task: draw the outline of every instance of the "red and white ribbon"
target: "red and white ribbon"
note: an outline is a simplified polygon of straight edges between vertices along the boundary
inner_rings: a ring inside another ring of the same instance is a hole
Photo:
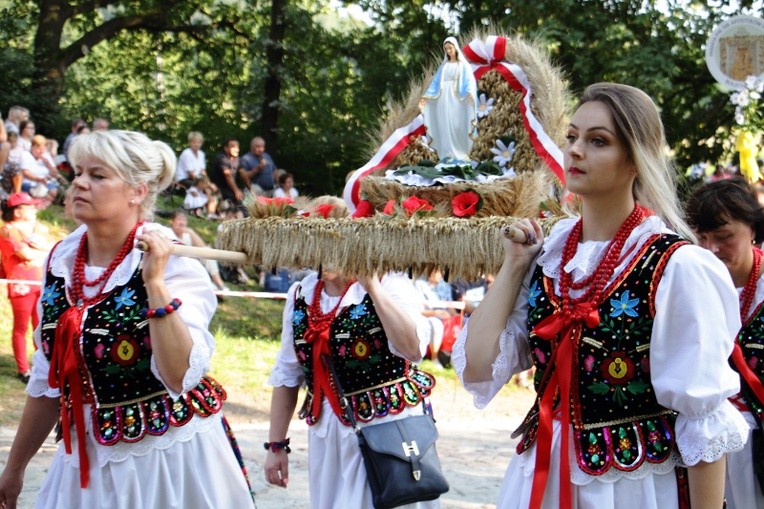
[[[512,88],[523,95],[523,99],[520,105],[524,120],[525,127],[535,151],[564,185],[563,155],[560,149],[545,132],[543,127],[533,114],[530,101],[533,94],[530,82],[522,69],[517,65],[505,61],[506,49],[506,38],[499,36],[489,36],[483,41],[476,38],[463,48],[462,52],[471,64],[476,80],[480,79],[488,70],[495,70],[501,74]]]
[[[360,180],[367,175],[377,169],[386,167],[404,148],[410,144],[413,137],[425,135],[424,117],[420,114],[409,124],[396,130],[383,144],[373,157],[362,167],[356,170],[347,181],[343,193],[343,197],[349,209],[351,214],[355,211],[357,205],[360,201]]]

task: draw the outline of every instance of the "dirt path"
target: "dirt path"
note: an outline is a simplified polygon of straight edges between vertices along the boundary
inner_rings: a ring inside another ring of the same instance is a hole
[[[508,436],[519,423],[532,402],[531,391],[507,388],[483,411],[474,408],[471,397],[456,384],[446,382],[437,387],[432,399],[440,437],[437,446],[443,468],[451,486],[450,491],[440,498],[443,509],[473,509],[494,508],[501,480],[517,441]],[[290,456],[290,486],[286,490],[266,485],[262,469],[264,454],[261,444],[267,439],[268,422],[261,411],[246,407],[243,403],[232,401],[230,406],[238,410],[228,414],[243,453],[255,494],[257,509],[309,508],[307,470],[306,424],[295,419],[290,427],[292,452]],[[24,488],[19,503],[19,509],[32,508],[34,499],[57,447],[50,436],[27,469]],[[0,462],[4,465],[16,429],[0,428]]]

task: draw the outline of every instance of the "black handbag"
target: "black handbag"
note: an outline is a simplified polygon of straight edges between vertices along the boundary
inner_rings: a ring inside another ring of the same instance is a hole
[[[449,490],[449,485],[442,472],[435,445],[438,435],[433,418],[428,414],[410,416],[400,419],[362,427],[358,426],[348,399],[343,391],[330,359],[326,356],[324,360],[330,368],[338,390],[342,409],[358,437],[359,447],[363,457],[375,509],[388,509],[415,502],[433,500]]]

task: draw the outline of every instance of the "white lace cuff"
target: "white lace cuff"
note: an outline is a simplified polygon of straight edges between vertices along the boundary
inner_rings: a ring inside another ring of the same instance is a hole
[[[500,351],[492,366],[492,375],[491,380],[480,382],[464,382],[463,375],[466,364],[465,342],[468,331],[468,323],[464,326],[454,346],[452,353],[452,363],[456,373],[466,390],[474,396],[474,406],[480,409],[484,408],[510,379],[512,375],[530,368],[531,362],[527,340],[524,339],[525,331],[516,330],[516,325],[510,321],[507,328],[501,334],[499,340]]]
[[[206,343],[194,341],[189,356],[189,367],[183,378],[181,393],[177,393],[167,385],[161,375],[157,366],[155,357],[152,354],[151,361],[151,370],[155,377],[163,383],[171,398],[176,399],[198,385],[206,371],[211,352]]]
[[[746,443],[749,431],[749,427],[744,418],[726,399],[712,414],[698,418],[691,418],[679,413],[675,426],[678,447],[684,463],[688,466],[693,466],[701,461],[712,462],[719,460],[724,454],[741,450]]]

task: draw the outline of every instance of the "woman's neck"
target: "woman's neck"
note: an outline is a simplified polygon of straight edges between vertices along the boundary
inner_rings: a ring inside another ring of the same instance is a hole
[[[115,258],[127,239],[136,221],[131,223],[125,222],[118,227],[112,225],[109,229],[102,225],[88,225],[88,257],[87,264],[92,266],[107,267],[111,261]]]
[[[324,281],[324,292],[329,296],[335,297],[342,295],[343,292],[349,281],[349,279],[341,277],[338,277],[331,280]]]
[[[621,226],[633,211],[635,204],[634,199],[630,197],[627,199],[605,202],[584,201],[582,212],[582,241],[609,241],[614,237]]]
[[[736,288],[743,288],[747,283],[754,266],[753,250],[749,250],[738,267],[733,268],[730,272],[734,284]],[[761,275],[758,273],[757,278]]]

